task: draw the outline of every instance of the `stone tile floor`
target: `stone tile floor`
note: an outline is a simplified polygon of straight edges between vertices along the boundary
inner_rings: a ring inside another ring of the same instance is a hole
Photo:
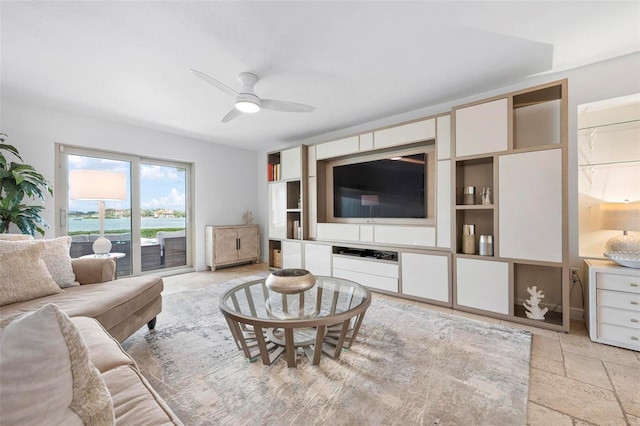
[[[527,425],[574,425],[578,426],[595,425],[623,425],[640,426],[640,352],[623,349],[592,342],[582,321],[572,321],[570,334],[560,333],[487,317],[476,315],[415,301],[409,301],[415,306],[530,331],[533,335],[531,358]],[[166,277],[164,294],[220,283],[269,270],[265,264],[251,264],[222,269],[213,272],[197,272]],[[392,296],[378,295],[392,299]]]

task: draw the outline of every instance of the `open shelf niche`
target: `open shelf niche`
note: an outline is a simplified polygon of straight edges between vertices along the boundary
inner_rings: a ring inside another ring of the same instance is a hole
[[[562,115],[563,91],[567,89],[565,84],[560,83],[555,85],[514,95],[513,100],[513,149],[528,149],[551,145],[557,145],[562,143],[562,123],[567,121]]]
[[[277,153],[272,153],[268,154],[267,159],[267,181],[271,182],[280,180],[280,169],[281,157],[280,152],[275,152]]]
[[[463,225],[468,224],[475,225],[475,255],[478,255],[478,239],[480,235],[494,235],[494,206],[493,201],[495,196],[494,187],[494,156],[462,160],[456,162],[456,240],[456,253],[462,254]],[[475,186],[475,193],[474,204],[463,204],[464,190],[467,186]],[[481,193],[483,188],[489,188],[491,192],[491,204],[481,204]]]
[[[521,263],[514,263],[513,291],[514,297],[514,314],[518,319],[525,320],[537,326],[542,326],[546,328],[562,327],[563,323],[563,314],[562,310],[564,305],[563,295],[562,276],[563,271],[561,266],[542,265]],[[548,312],[544,315],[544,320],[531,319],[527,317],[523,302],[527,301],[531,296],[528,292],[527,288],[532,288],[535,286],[537,291],[542,291],[543,297],[539,305],[542,308],[547,308]]]

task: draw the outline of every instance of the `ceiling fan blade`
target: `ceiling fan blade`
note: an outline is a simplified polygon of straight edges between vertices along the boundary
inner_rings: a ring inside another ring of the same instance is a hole
[[[266,109],[285,112],[310,112],[315,110],[315,107],[303,104],[292,102],[278,100],[268,99],[261,99],[261,106]]]
[[[243,113],[237,109],[235,107],[229,111],[222,119],[221,121],[224,123],[228,122],[234,119]]]
[[[216,87],[226,93],[234,97],[238,95],[238,92],[229,87],[224,84],[201,72],[196,70],[190,69],[189,71],[196,76],[200,78],[206,82]]]

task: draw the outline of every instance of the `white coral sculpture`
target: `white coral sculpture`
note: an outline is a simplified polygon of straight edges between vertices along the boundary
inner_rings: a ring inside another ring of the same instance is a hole
[[[528,318],[533,319],[539,320],[543,320],[545,315],[548,311],[548,308],[540,309],[539,304],[544,297],[541,290],[539,292],[536,285],[532,287],[527,287],[527,292],[530,294],[530,298],[523,303],[523,305],[526,311],[525,313]]]

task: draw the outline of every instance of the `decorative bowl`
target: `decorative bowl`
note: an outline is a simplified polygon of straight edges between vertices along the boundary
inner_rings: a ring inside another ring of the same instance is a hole
[[[616,253],[605,252],[604,256],[622,266],[633,268],[640,268],[640,256]]]
[[[272,272],[266,279],[265,284],[269,290],[277,293],[288,294],[295,294],[303,292],[313,287],[316,282],[315,276],[308,271],[303,269],[280,269]]]

